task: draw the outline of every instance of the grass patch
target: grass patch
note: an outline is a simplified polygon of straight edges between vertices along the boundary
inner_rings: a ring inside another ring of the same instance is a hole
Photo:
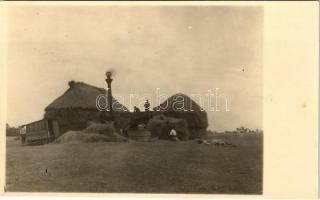
[[[118,193],[190,193],[219,194],[262,194],[262,136],[230,136],[224,135],[222,139],[237,146],[235,147],[208,145],[202,145],[194,141],[174,142],[161,140],[154,142],[128,142],[120,143],[116,142],[100,143],[77,143],[51,144],[39,146],[22,146],[19,142],[7,137],[6,186],[6,191],[31,192],[95,192]]]

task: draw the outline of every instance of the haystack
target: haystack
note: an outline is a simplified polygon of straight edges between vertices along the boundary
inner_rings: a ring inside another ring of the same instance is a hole
[[[154,108],[154,110],[162,113],[166,116],[172,117],[174,118],[185,119],[188,125],[188,128],[190,132],[190,139],[207,137],[205,135],[208,124],[207,114],[205,110],[201,108],[198,104],[189,97],[187,95],[180,93],[179,93],[170,97],[165,101],[158,106]]]
[[[82,131],[69,131],[64,134],[55,140],[55,143],[79,142],[124,142],[128,140],[124,137],[116,133],[114,127],[112,123],[108,124],[102,124],[91,122],[89,122],[87,128]]]
[[[107,137],[111,139],[111,140],[114,139],[114,141],[128,140],[126,138],[118,134],[115,129],[114,124],[115,123],[102,123],[88,122],[88,127],[83,131],[84,133],[93,134],[99,134]]]
[[[187,120],[170,117],[166,117],[165,115],[161,114],[157,115],[150,119],[147,125],[147,129],[152,132],[151,133],[152,137],[158,137],[161,139],[169,139],[169,133],[172,128],[176,130],[178,135],[179,140],[188,140],[190,135],[188,128],[188,125],[186,121]]]
[[[87,128],[82,131],[85,133],[94,133],[101,134],[105,135],[112,136],[115,132],[114,124],[112,123],[98,123],[89,121],[87,124]]]

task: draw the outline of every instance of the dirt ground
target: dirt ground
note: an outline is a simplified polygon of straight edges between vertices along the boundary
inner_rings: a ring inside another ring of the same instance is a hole
[[[230,194],[262,194],[262,146],[263,140],[261,135],[246,136],[223,136],[226,141],[237,146],[232,147],[198,144],[194,141],[180,142],[163,141],[149,142],[137,142],[117,143],[113,142],[87,143],[50,144],[37,146],[24,146],[14,137],[7,137],[6,170],[6,191],[25,192],[80,192],[131,193],[181,193]]]

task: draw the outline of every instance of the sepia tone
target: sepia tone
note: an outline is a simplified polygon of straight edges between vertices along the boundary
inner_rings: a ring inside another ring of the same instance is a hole
[[[69,192],[191,194],[263,194],[263,134],[262,128],[264,95],[263,90],[263,16],[264,10],[262,6],[125,6],[121,7],[113,6],[92,7],[88,6],[12,6],[8,11],[8,79],[6,142],[6,170],[5,192]]]
[[[74,192],[147,193],[262,194],[262,45],[263,9],[259,7],[123,7],[92,7],[48,6],[22,7],[16,6],[9,9],[8,92],[6,191],[33,192]],[[23,113],[13,114],[18,105]],[[18,90],[28,94],[14,93]],[[29,96],[22,99],[18,95]],[[128,104],[126,95],[130,95]]]

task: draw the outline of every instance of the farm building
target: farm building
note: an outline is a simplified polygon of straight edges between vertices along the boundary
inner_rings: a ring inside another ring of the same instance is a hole
[[[61,96],[56,99],[50,104],[45,108],[45,119],[53,119],[57,120],[59,124],[60,130],[63,133],[69,130],[78,130],[86,128],[87,122],[90,121],[101,121],[101,115],[106,112],[97,110],[96,104],[96,100],[97,96],[102,94],[106,94],[106,90],[104,88],[100,88],[81,82],[70,81],[68,90]],[[128,109],[113,98],[112,103],[113,107],[114,115],[117,116],[121,113],[128,113]]]

